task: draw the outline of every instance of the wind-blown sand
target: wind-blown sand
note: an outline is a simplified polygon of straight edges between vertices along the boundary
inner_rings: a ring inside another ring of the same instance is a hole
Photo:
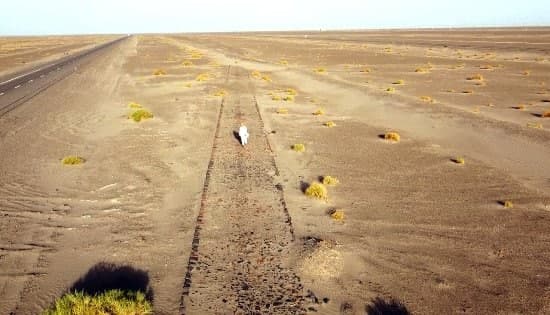
[[[263,313],[314,312],[325,314],[364,314],[373,298],[398,299],[413,314],[509,314],[513,313],[542,314],[550,312],[549,234],[550,212],[550,119],[539,116],[550,108],[550,30],[540,29],[291,33],[160,35],[135,36],[0,119],[0,313],[28,314],[41,312],[96,264],[106,261],[131,266],[147,274],[156,314],[177,314],[187,273],[193,280],[184,301],[188,314],[225,313],[259,306]],[[302,189],[326,174],[339,178],[340,185],[328,187],[328,201],[306,198]],[[139,124],[127,119],[129,102],[139,102],[155,116]],[[241,121],[249,122],[251,145],[241,148],[232,133]],[[198,214],[203,212],[197,258],[188,269]],[[82,155],[88,162],[76,167],[63,166],[59,160],[70,153]],[[390,130],[400,133],[401,141],[393,144],[379,137]],[[333,208],[344,209],[344,221],[334,221],[327,213]],[[289,147],[302,142],[307,149],[300,154]],[[290,94],[286,90],[295,89],[294,101],[276,100]],[[274,297],[253,295],[268,291],[272,284]],[[515,207],[506,209],[501,202],[512,201]],[[208,74],[208,81],[196,81],[200,74]],[[452,162],[463,156],[465,165]],[[336,123],[332,128],[322,125],[328,121]],[[161,68],[167,75],[152,75]],[[482,80],[467,80],[480,73]],[[324,115],[312,115],[321,107]],[[288,114],[275,113],[285,107]],[[285,210],[293,223],[287,224]],[[291,296],[288,302],[278,294]]]

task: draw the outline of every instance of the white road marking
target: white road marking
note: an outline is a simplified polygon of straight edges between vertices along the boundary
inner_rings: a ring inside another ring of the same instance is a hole
[[[22,85],[18,85],[13,88],[16,89],[20,87]]]

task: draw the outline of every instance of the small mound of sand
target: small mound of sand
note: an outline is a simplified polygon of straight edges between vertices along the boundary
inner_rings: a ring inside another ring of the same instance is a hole
[[[334,248],[334,245],[323,241],[308,255],[304,259],[300,267],[299,266],[301,273],[308,277],[320,280],[326,280],[340,277],[344,269],[344,259],[341,252]]]

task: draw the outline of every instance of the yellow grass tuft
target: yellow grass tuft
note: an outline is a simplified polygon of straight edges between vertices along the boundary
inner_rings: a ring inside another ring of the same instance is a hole
[[[205,73],[201,73],[203,74],[200,74],[194,79],[199,82],[203,82],[209,80],[210,78],[209,74]]]
[[[213,94],[213,95],[217,97],[221,97],[220,96],[222,97],[226,95],[228,93],[225,90],[221,89],[217,91]]]
[[[395,88],[391,87],[390,87],[386,89],[386,92],[389,93],[394,93],[395,92]]]
[[[330,216],[333,220],[338,221],[342,221],[344,218],[345,217],[344,212],[342,209],[332,209],[329,213]]]
[[[166,75],[166,71],[162,69],[158,69],[154,71],[153,74],[153,75],[158,76]]]
[[[272,95],[272,100],[276,101],[280,101],[282,99],[281,96],[277,95]]]
[[[294,101],[294,96],[292,95],[286,95],[282,97],[282,100],[285,101],[289,102]]]
[[[527,127],[538,129],[542,129],[543,127],[541,123],[529,122],[527,123]]]
[[[279,62],[279,64],[284,65],[288,65],[288,61],[285,59],[280,59]]]
[[[511,107],[514,109],[521,110],[525,110],[525,106],[524,104],[520,104],[516,106]]]
[[[335,177],[334,177],[327,175],[328,176],[323,176],[322,184],[329,186],[334,186],[339,184],[341,182]]]
[[[400,80],[402,79],[398,80],[392,83],[392,84],[396,85],[400,85],[404,84],[404,80]]]
[[[465,94],[472,94],[475,92],[472,90],[463,90],[462,93]]]
[[[506,208],[513,208],[514,206],[513,202],[508,200],[504,201],[503,200],[502,205]]]
[[[332,121],[327,121],[329,122],[325,122],[324,125],[327,127],[331,128],[337,125]]]
[[[193,62],[189,60],[187,60],[183,62],[182,65],[188,67],[188,66],[192,66],[193,64]]]
[[[258,71],[256,70],[251,72],[251,76],[256,79],[261,79],[261,73]]]
[[[415,73],[429,73],[429,69],[423,67],[419,67],[415,69]]]
[[[306,196],[314,198],[326,200],[328,197],[328,193],[326,188],[323,184],[315,182],[316,183],[313,183],[306,189],[305,194]]]
[[[522,75],[527,76],[531,75],[530,74],[530,71],[528,70],[526,70],[522,72]]]
[[[480,74],[475,74],[475,75],[468,77],[467,76],[467,80],[474,81],[483,81],[484,79],[484,77]]]
[[[183,86],[187,88],[188,88],[192,87],[192,83],[187,83]]]
[[[305,148],[306,149],[304,144],[299,143],[297,144],[293,144],[291,147],[291,149],[297,152],[305,152]]]
[[[270,78],[268,75],[263,75],[262,74],[261,79],[267,82],[272,82],[271,76]]]
[[[395,142],[399,142],[400,140],[400,135],[396,132],[389,132],[384,135],[384,139]]]
[[[149,111],[145,109],[139,109],[135,111],[129,116],[129,119],[133,119],[135,122],[139,122],[142,120],[153,118],[153,114]]]
[[[128,106],[129,108],[134,109],[140,109],[143,107],[139,104],[134,102],[130,102]]]
[[[320,67],[313,69],[314,72],[320,74],[324,74],[328,71],[324,68]]]
[[[197,59],[202,59],[203,56],[202,53],[195,51],[196,52],[192,52],[189,57],[190,59],[194,59],[199,60]]]
[[[432,103],[434,102],[433,98],[429,96],[420,96],[420,99],[425,102]]]
[[[85,159],[81,157],[77,156],[67,156],[63,158],[61,162],[65,165],[77,165],[81,164],[85,162]]]
[[[461,164],[461,165],[465,164],[465,159],[462,157],[457,157],[451,160],[453,161],[453,162],[457,164]]]
[[[297,96],[295,95],[297,95],[297,91],[296,90],[291,88],[288,88],[284,91],[289,95]]]
[[[323,109],[320,108],[318,109],[314,112],[312,114],[317,116],[324,115],[325,113]]]
[[[288,114],[288,109],[286,108],[280,108],[276,110],[276,113],[281,114]]]
[[[544,118],[550,118],[550,110],[548,111],[543,112],[541,116]]]
[[[364,68],[359,71],[362,73],[370,73],[371,71],[371,69],[369,68]]]
[[[115,289],[103,292],[92,296],[83,292],[74,292],[68,293],[56,300],[54,305],[42,313],[44,315],[67,315],[71,314],[78,315],[107,314],[145,315],[153,313],[152,304],[147,300],[145,295],[142,292],[126,291]]]

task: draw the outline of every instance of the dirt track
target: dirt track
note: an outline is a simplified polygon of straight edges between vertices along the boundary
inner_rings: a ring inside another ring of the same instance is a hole
[[[537,116],[548,109],[549,40],[544,30],[493,32],[494,41],[475,41],[470,33],[353,33],[244,35],[138,36],[131,38],[0,119],[0,313],[35,314],[55,299],[107,261],[123,267],[110,272],[141,276],[143,289],[150,288],[156,314],[302,313],[363,314],[372,298],[398,299],[414,314],[550,313],[550,238],[547,231],[550,220],[549,119]],[[342,184],[329,188],[328,202],[305,198],[303,188],[323,175],[337,176]],[[154,113],[154,118],[137,124],[127,119],[129,102],[138,102]],[[250,145],[242,149],[233,133],[243,119],[251,131]],[[60,158],[70,154],[83,155],[88,162],[75,168],[61,165]],[[378,138],[386,131],[399,131],[402,141],[393,144]],[[334,207],[345,210],[344,222],[335,221],[326,213]],[[273,95],[285,96],[289,87],[297,91],[293,101],[274,100]],[[305,143],[306,151],[300,154],[289,149],[295,143]],[[462,155],[467,163],[459,166],[450,160]],[[512,209],[499,204],[507,199],[515,203]],[[466,78],[482,73],[481,83]],[[167,75],[153,76],[156,69],[165,69]],[[332,129],[322,125],[329,120],[337,124]],[[200,74],[207,74],[208,81],[196,81]],[[434,102],[424,102],[419,96],[429,96]],[[325,115],[311,115],[321,107]],[[285,107],[289,114],[275,113]]]

